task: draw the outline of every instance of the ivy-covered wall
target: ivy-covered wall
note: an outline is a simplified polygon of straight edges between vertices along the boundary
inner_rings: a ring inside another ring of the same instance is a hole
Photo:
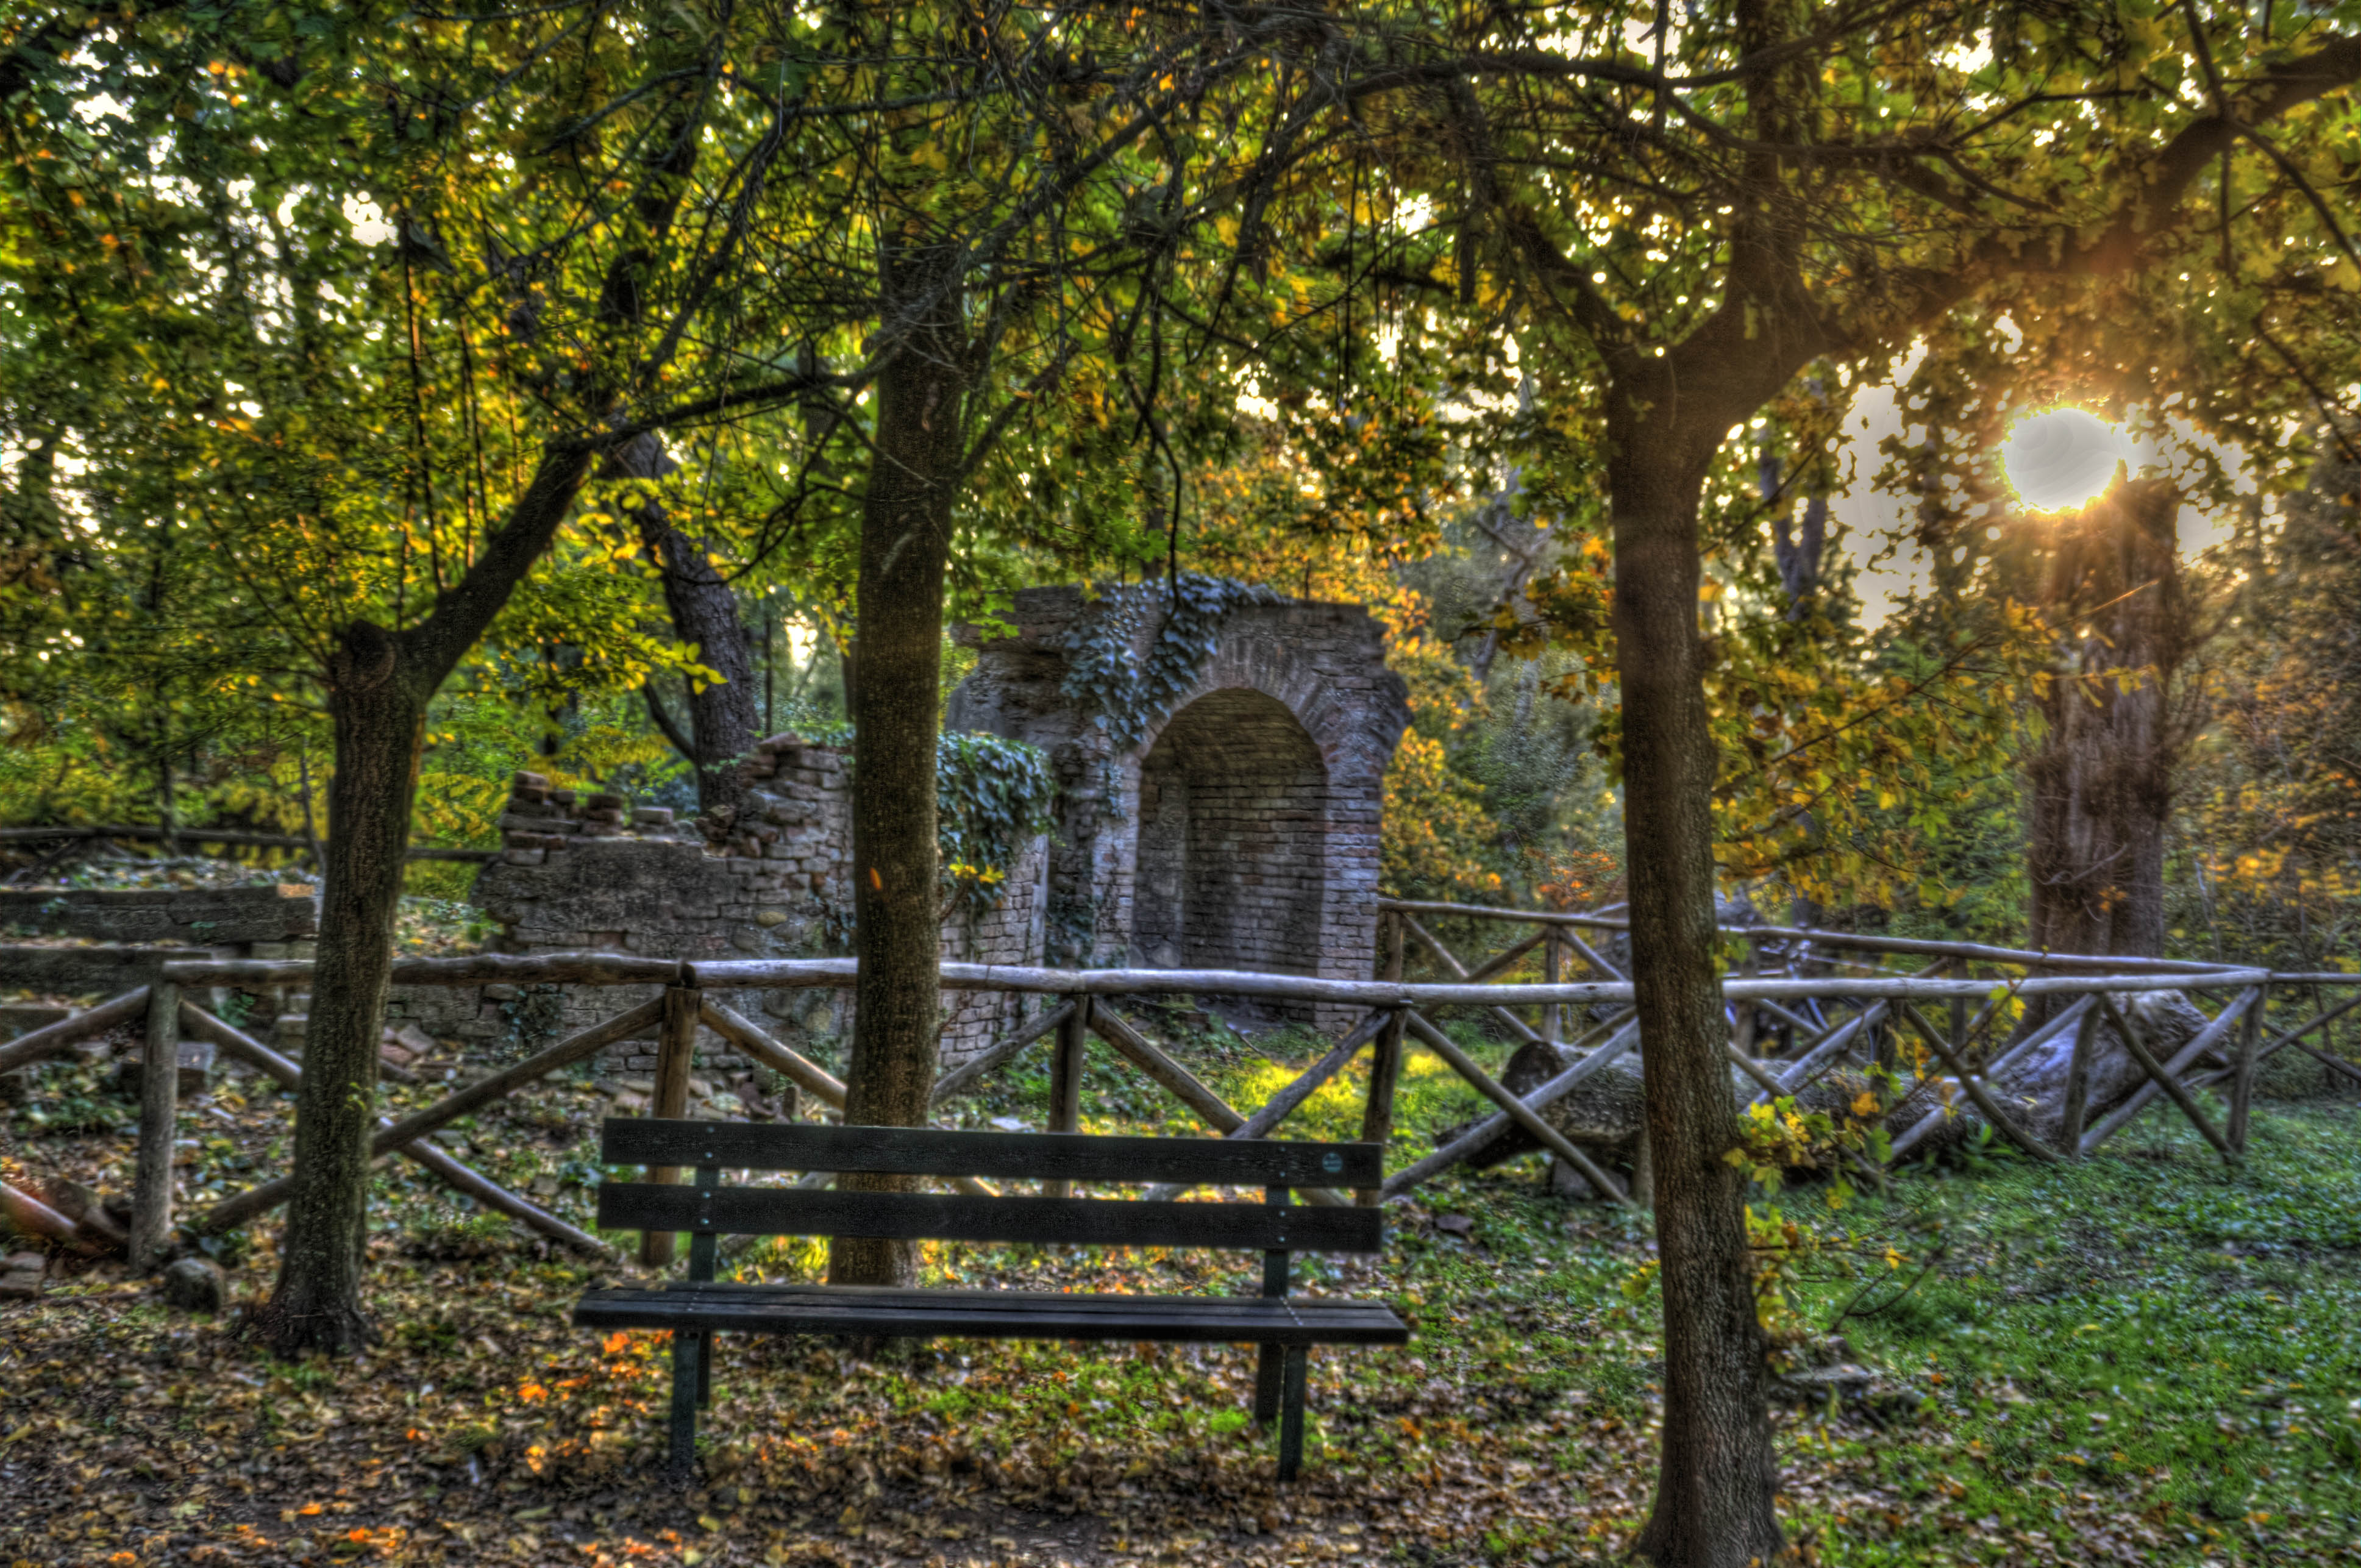
[[[1080,967],[1216,967],[1346,978],[1367,977],[1373,959],[1384,772],[1409,718],[1405,684],[1385,666],[1381,628],[1358,606],[1290,600],[1264,590],[1183,575],[1176,599],[1163,582],[1087,594],[1074,586],[1020,591],[1003,622],[964,631],[979,649],[976,666],[950,699],[948,727],[1024,740],[1047,753],[1060,788],[1048,868],[1048,961]]]

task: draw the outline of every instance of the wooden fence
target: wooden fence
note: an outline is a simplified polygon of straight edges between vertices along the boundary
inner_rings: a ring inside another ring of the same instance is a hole
[[[1389,901],[1382,906],[1378,979],[1358,981],[1220,970],[1080,970],[944,963],[944,988],[1040,993],[1059,1000],[1033,1022],[937,1080],[931,1102],[941,1105],[1044,1040],[1051,1054],[1050,1131],[1076,1128],[1086,1038],[1093,1035],[1224,1137],[1266,1137],[1366,1049],[1373,1051],[1361,1137],[1388,1141],[1404,1045],[1413,1036],[1498,1108],[1489,1117],[1372,1190],[1306,1194],[1316,1204],[1376,1203],[1401,1195],[1479,1152],[1512,1123],[1626,1207],[1641,1200],[1544,1118],[1547,1107],[1638,1044],[1633,985],[1581,932],[1620,930],[1614,918]],[[1865,1029],[1909,1026],[1997,1132],[2044,1162],[2089,1154],[2158,1097],[2169,1098],[2229,1158],[2243,1150],[2255,1069],[2278,1050],[2294,1047],[2361,1080],[2361,1069],[2303,1041],[2361,1001],[2361,991],[2331,1004],[2330,989],[2361,984],[2361,977],[2098,958],[1760,927],[1734,928],[1751,955],[1725,981],[1731,1065],[1758,1084],[1757,1102],[1797,1092],[1834,1068]],[[572,1247],[603,1252],[603,1244],[450,1157],[428,1140],[439,1128],[618,1042],[655,1031],[659,1044],[651,1115],[685,1114],[695,1035],[703,1026],[840,1113],[846,1091],[839,1079],[711,994],[722,991],[851,986],[853,959],[683,962],[627,955],[563,954],[397,959],[395,984],[663,985],[663,992],[378,1127],[373,1152],[412,1159],[471,1198]],[[143,1019],[142,1093],[130,1252],[143,1265],[165,1250],[174,1226],[170,1169],[181,1039],[196,1038],[290,1089],[303,1069],[189,998],[194,988],[308,983],[312,962],[211,959],[177,949],[110,949],[114,970],[142,982],[95,1006],[0,1046],[0,1072]],[[1364,1015],[1309,1068],[1250,1113],[1232,1106],[1123,1015],[1118,999],[1206,994],[1361,1007]],[[2025,1134],[1989,1091],[1992,1075],[2069,1027],[2079,1031],[2065,1137],[2055,1150]],[[1475,1062],[1434,1021],[1449,1008],[1472,1009],[1520,1039],[1550,1041],[1567,1066],[1521,1097]],[[2164,1061],[2154,1058],[2115,996],[2160,989],[2227,996],[2202,1031]],[[2147,1078],[2132,1098],[2087,1129],[2077,1097],[2095,1023],[2104,1016],[2125,1035]],[[1437,915],[1536,927],[1488,959],[1465,964],[1426,926]],[[185,1222],[200,1234],[246,1224],[286,1201],[293,1181],[285,1176],[225,1200]],[[2039,1029],[2004,1047],[2010,997],[2072,997]],[[2265,1006],[2303,996],[2314,1002],[2311,1018],[2263,1039]],[[0,981],[42,969],[60,949],[0,947]],[[1437,984],[1402,980],[1409,941],[1425,947],[1454,978]],[[2217,1129],[2192,1096],[2197,1087],[2230,1085],[2228,1123]],[[1949,1113],[1938,1108],[1892,1141],[1894,1159],[1915,1149]],[[1538,948],[1544,977],[1539,984],[1501,981]],[[642,1238],[648,1262],[669,1258],[671,1236]],[[1875,955],[1876,963],[1819,957],[1838,952]],[[1919,964],[1910,973],[1885,970],[1889,958]],[[961,1190],[989,1193],[983,1182],[960,1178]]]

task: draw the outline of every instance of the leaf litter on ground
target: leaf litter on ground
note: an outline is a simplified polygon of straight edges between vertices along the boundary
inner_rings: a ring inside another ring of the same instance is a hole
[[[390,1164],[379,1168],[368,1291],[383,1339],[366,1357],[279,1364],[238,1332],[275,1275],[275,1220],[222,1250],[236,1305],[220,1319],[177,1315],[116,1263],[56,1258],[44,1299],[0,1309],[0,1563],[1122,1564],[1180,1563],[1599,1563],[1624,1561],[1646,1515],[1662,1387],[1644,1226],[1550,1197],[1527,1165],[1441,1181],[1390,1211],[1388,1251],[1376,1259],[1302,1258],[1302,1288],[1385,1298],[1414,1321],[1411,1346],[1314,1354],[1312,1459],[1300,1484],[1276,1486],[1269,1437],[1250,1425],[1251,1349],[933,1341],[863,1359],[827,1340],[724,1337],[694,1485],[663,1475],[669,1356],[663,1334],[576,1331],[567,1313],[583,1288],[646,1275],[564,1252]],[[2353,1323],[2361,1321],[2361,1160],[2351,1112],[2313,1104],[2258,1115],[2248,1169],[2232,1176],[2159,1119],[2114,1157],[2065,1171],[1907,1176],[1883,1204],[1898,1223],[1944,1216],[1950,1246],[1926,1285],[1880,1313],[1795,1345],[1775,1417],[1788,1520],[1803,1560],[1822,1563],[2361,1562],[2361,1410]],[[588,1223],[602,1092],[582,1081],[547,1083],[452,1130],[445,1142],[493,1176]],[[1252,1293],[1252,1262],[1223,1254],[933,1245],[928,1277],[971,1287]],[[184,1184],[201,1203],[281,1168],[291,1132],[285,1098],[242,1078],[184,1110]],[[66,1176],[115,1193],[128,1189],[129,1115],[68,1129],[27,1124],[16,1106],[5,1170],[13,1184]],[[729,1262],[746,1277],[818,1278],[820,1244],[782,1240],[741,1250]],[[1036,1111],[1025,1076],[962,1118]],[[1803,1288],[1826,1321],[1857,1288],[1835,1277]],[[1208,1074],[1258,1069],[1213,1052]]]

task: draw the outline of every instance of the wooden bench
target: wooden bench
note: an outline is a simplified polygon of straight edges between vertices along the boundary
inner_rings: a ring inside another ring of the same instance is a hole
[[[588,1291],[573,1312],[577,1327],[672,1330],[671,1464],[679,1472],[694,1467],[697,1408],[709,1402],[713,1334],[720,1332],[1253,1343],[1261,1346],[1254,1413],[1258,1423],[1280,1415],[1279,1478],[1291,1481],[1300,1466],[1308,1350],[1313,1344],[1406,1344],[1409,1327],[1382,1302],[1289,1296],[1292,1251],[1377,1253],[1383,1225],[1377,1208],[1294,1206],[1293,1188],[1376,1188],[1382,1179],[1380,1145],[614,1119],[604,1123],[602,1159],[653,1168],[650,1181],[603,1184],[598,1206],[600,1228],[688,1233],[688,1278],[662,1288]],[[1061,1245],[1231,1248],[1265,1254],[1261,1295],[1238,1298],[715,1283],[717,1242],[723,1235],[832,1235]],[[1034,1196],[974,1196],[723,1185],[723,1170],[852,1172],[1102,1183],[1262,1187],[1261,1204]],[[696,1168],[687,1185],[667,1179],[680,1167]]]

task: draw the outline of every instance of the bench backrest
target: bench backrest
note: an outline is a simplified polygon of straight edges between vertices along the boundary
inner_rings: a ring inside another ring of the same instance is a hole
[[[609,1164],[696,1168],[692,1183],[607,1183],[599,1189],[598,1223],[602,1228],[720,1234],[811,1235],[1285,1251],[1378,1252],[1382,1244],[1382,1216],[1372,1207],[1297,1207],[1285,1201],[1289,1189],[1309,1186],[1377,1187],[1382,1179],[1381,1148],[1377,1144],[986,1133],[931,1129],[719,1123],[631,1118],[605,1122],[601,1157]],[[992,1197],[723,1186],[719,1172],[737,1168],[1082,1181],[1261,1187],[1276,1201],[1259,1204],[1156,1201],[1104,1198]]]

